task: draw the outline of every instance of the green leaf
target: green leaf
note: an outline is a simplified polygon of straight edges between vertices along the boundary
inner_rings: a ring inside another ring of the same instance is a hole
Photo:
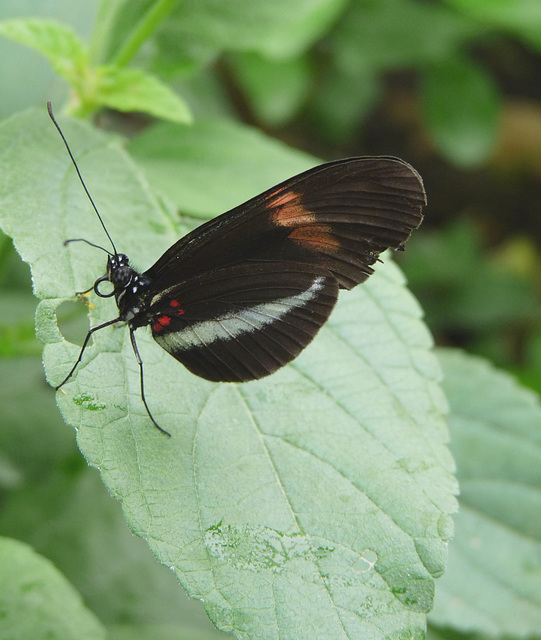
[[[170,57],[190,57],[199,50],[209,50],[217,53],[221,51],[257,51],[275,59],[290,58],[304,51],[321,35],[325,32],[337,17],[345,5],[345,0],[298,0],[293,4],[288,0],[229,0],[225,2],[214,0],[184,0],[175,12],[161,27],[159,41],[163,55]]]
[[[212,68],[208,68],[194,75],[180,79],[175,79],[175,88],[185,97],[193,112],[197,114],[197,120],[212,117],[213,118],[226,118],[231,119],[236,117],[234,106],[231,102],[229,90]]]
[[[158,0],[150,5],[148,9],[140,18],[129,33],[121,49],[115,57],[113,63],[119,66],[124,66],[133,59],[138,52],[145,41],[149,39],[159,25],[181,0]]]
[[[48,640],[52,638],[61,638],[65,640],[97,640],[105,637],[105,632],[100,623],[83,604],[79,595],[67,581],[47,559],[37,555],[28,545],[6,538],[0,538],[0,565],[2,569],[0,576],[0,636],[4,640],[21,640],[31,638],[35,640]]]
[[[427,60],[445,59],[481,30],[478,26],[451,11],[434,3],[413,2],[409,0],[358,0],[351,4],[338,26],[331,35],[329,46],[337,69],[351,77],[355,72],[364,75],[394,68],[404,68],[427,63]]]
[[[159,123],[149,128],[129,143],[128,150],[142,167],[154,186],[165,193],[183,213],[205,218],[221,213],[256,195],[276,183],[317,164],[317,159],[307,154],[289,149],[284,144],[265,136],[259,131],[232,121],[217,119],[203,120],[199,119],[190,127],[173,126],[166,123]]]
[[[138,69],[128,69],[110,65],[93,69],[89,66],[87,52],[84,44],[72,30],[62,24],[51,21],[34,19],[20,19],[0,22],[0,34],[37,49],[50,60],[57,72],[68,80],[78,93],[81,107],[77,107],[84,113],[90,108],[105,106],[122,111],[141,111],[157,117],[181,123],[191,122],[191,114],[186,103],[158,78]]]
[[[477,20],[485,26],[497,27],[503,30],[509,31],[540,50],[541,46],[541,4],[536,0],[447,0],[448,4]]]
[[[103,62],[116,60],[120,53],[132,39],[134,35],[146,27],[151,27],[153,12],[162,9],[165,4],[169,7],[182,0],[101,0],[96,21],[96,26],[93,33],[90,48],[94,59]]]
[[[30,292],[0,291],[0,357],[9,357],[25,355],[39,355],[41,347],[35,338],[34,321],[35,299]]]
[[[85,45],[78,35],[67,26],[50,20],[29,18],[0,21],[0,34],[13,40],[37,50],[49,60],[57,72],[73,84],[83,75],[88,63]]]
[[[487,160],[497,140],[499,109],[499,96],[491,79],[482,68],[462,58],[451,58],[428,68],[424,74],[421,95],[425,119],[432,137],[439,150],[449,159],[460,166],[469,167],[476,166]]]
[[[533,26],[541,27],[541,4],[536,0],[446,0],[447,4],[476,18],[483,22],[517,30],[530,30]]]
[[[317,128],[322,137],[338,143],[347,143],[355,134],[360,122],[373,106],[380,95],[380,84],[376,75],[367,69],[360,71],[358,67],[354,71],[346,70],[339,70],[333,67],[327,72],[327,77],[320,82],[319,90],[312,103],[312,109],[317,122]]]
[[[482,640],[482,638],[476,637],[472,635],[463,636],[447,629],[438,629],[433,626],[429,624],[426,636],[426,640]]]
[[[94,99],[101,105],[122,111],[141,111],[157,117],[179,123],[190,123],[193,119],[186,103],[165,84],[156,77],[140,70],[131,68],[127,69],[111,66],[105,66],[98,69],[99,83]]]
[[[114,55],[118,50],[122,43],[127,37],[132,27],[132,24],[122,23],[118,23],[118,17],[125,5],[128,4],[126,0],[98,0],[95,22],[90,39],[88,48],[90,58],[94,64],[104,64],[113,59]],[[138,6],[140,2],[133,0],[131,3],[134,8],[134,24],[142,11]],[[153,0],[144,0],[145,3]]]
[[[246,53],[232,56],[229,61],[239,83],[247,95],[248,100],[258,117],[264,122],[272,126],[284,125],[294,117],[306,101],[312,79],[312,71],[310,63],[306,56],[299,56],[286,60],[276,61],[255,53]]]
[[[374,105],[380,93],[380,76],[384,72],[427,64],[427,60],[437,64],[439,60],[446,59],[476,35],[482,29],[463,17],[436,4],[406,0],[358,0],[350,4],[337,26],[328,36],[326,44],[330,64],[319,84],[314,102],[314,113],[322,131],[331,140],[346,141],[355,133],[360,121]]]
[[[26,358],[13,359],[0,358],[0,405],[2,409],[2,428],[0,432],[0,450],[4,458],[9,460],[11,466],[22,483],[28,483],[32,478],[42,480],[44,475],[50,468],[61,464],[74,449],[74,437],[64,429],[54,399],[54,393],[45,383],[41,358]],[[38,429],[40,436],[35,436]]]
[[[216,626],[247,638],[375,638],[422,637],[434,590],[433,577],[442,574],[451,527],[449,515],[455,508],[452,461],[446,449],[445,404],[438,387],[439,372],[417,304],[406,291],[400,271],[387,259],[366,284],[344,295],[326,328],[294,364],[265,380],[243,385],[213,384],[191,375],[141,332],[138,341],[145,365],[146,394],[156,417],[174,436],[166,439],[150,423],[140,400],[138,373],[125,328],[98,331],[75,378],[56,397],[67,422],[77,426],[77,441],[89,463],[99,468],[107,487],[121,502],[130,527],[147,541],[158,560],[172,568],[190,596],[201,599]],[[98,242],[103,237],[54,129],[44,115],[31,112],[5,123],[0,131],[0,217],[24,259],[31,261],[36,291],[43,299],[38,310],[38,330],[45,343],[46,374],[53,383],[60,381],[78,354],[78,347],[61,340],[53,311],[63,297],[86,286],[104,271],[103,255],[87,246],[61,247],[65,237],[85,237]],[[79,122],[61,121],[95,199],[118,246],[147,267],[180,232],[169,211],[159,205],[144,178],[118,145]],[[112,301],[100,300],[92,312],[92,323],[115,317]]]
[[[450,547],[449,565],[445,576],[438,581],[435,607],[430,617],[434,624],[465,632],[478,632],[487,636],[534,637],[541,627],[541,428],[541,407],[537,395],[519,386],[511,376],[492,367],[487,361],[458,352],[440,350],[439,358],[444,370],[444,386],[450,405],[451,446],[456,459],[461,490],[459,514],[456,521],[456,535]]]
[[[199,628],[190,628],[187,624],[171,625],[166,624],[146,625],[126,625],[116,625],[107,629],[108,633],[107,640],[217,640],[232,640],[233,636],[227,633],[227,635],[212,628],[203,630]]]
[[[541,312],[541,306],[535,295],[533,283],[526,277],[493,260],[487,261],[479,232],[471,221],[459,220],[438,231],[414,235],[402,260],[403,266],[413,290],[418,292],[429,326],[435,331],[476,333],[489,336],[498,330],[506,332],[510,325],[535,323]]]
[[[4,500],[0,520],[0,534],[23,540],[51,560],[66,576],[82,595],[85,601],[100,619],[116,625],[127,624],[131,629],[161,624],[176,632],[176,638],[180,638],[182,629],[207,633],[210,637],[219,638],[222,634],[215,632],[199,602],[188,600],[179,588],[175,576],[164,567],[159,565],[148,551],[144,541],[132,535],[123,518],[119,504],[108,495],[95,470],[88,468],[79,455],[78,464],[68,458],[60,468],[46,470]],[[34,430],[40,422],[33,422]]]

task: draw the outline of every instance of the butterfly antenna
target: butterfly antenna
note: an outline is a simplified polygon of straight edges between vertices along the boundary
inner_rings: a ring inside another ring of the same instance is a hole
[[[56,120],[52,110],[52,106],[50,101],[48,101],[47,106],[48,114],[59,133],[62,139],[76,171],[80,181],[91,204],[113,248],[114,255],[119,255],[112,239],[93,200],[86,186],[76,162],[66,139],[57,121]]]
[[[103,247],[94,243],[93,243],[86,239],[82,238],[75,238],[71,239],[68,239],[63,242],[64,246],[67,246],[69,243],[74,242],[83,242],[87,244],[88,245],[101,250],[108,254],[109,256],[113,256],[115,254],[113,254],[109,251]]]

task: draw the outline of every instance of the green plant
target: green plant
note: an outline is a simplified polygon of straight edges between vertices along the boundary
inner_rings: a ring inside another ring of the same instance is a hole
[[[74,381],[56,396],[65,421],[77,428],[77,444],[90,466],[83,462],[43,380],[36,343],[30,335],[28,274],[9,242],[31,268],[34,294],[40,300],[35,319],[48,379],[56,385],[75,360],[86,325],[86,308],[65,308],[76,292],[87,288],[104,269],[103,254],[85,245],[63,247],[65,238],[82,237],[102,244],[102,232],[48,116],[42,106],[19,113],[0,123],[0,223],[4,232],[0,253],[0,350],[2,422],[0,552],[13,561],[0,567],[1,637],[211,638],[224,635],[208,624],[200,604],[183,598],[176,577],[192,597],[200,599],[215,626],[240,638],[381,639],[422,638],[436,592],[432,637],[475,633],[514,637],[534,636],[540,623],[537,504],[540,458],[538,398],[476,358],[455,352],[436,355],[419,307],[389,255],[366,284],[342,296],[337,310],[314,344],[291,366],[264,381],[242,385],[213,385],[192,376],[149,339],[141,338],[148,396],[156,413],[174,432],[169,441],[152,428],[141,404],[137,368],[124,327],[98,333]],[[499,98],[489,75],[463,51],[466,44],[481,42],[505,22],[532,47],[538,46],[532,22],[519,20],[529,3],[490,13],[492,24],[480,21],[474,8],[487,2],[432,4],[407,1],[261,0],[158,2],[101,2],[88,46],[72,29],[58,22],[19,18],[0,22],[0,34],[39,50],[71,87],[62,126],[115,242],[144,268],[193,225],[318,162],[314,156],[293,149],[239,122],[229,93],[240,92],[253,119],[274,126],[294,123],[300,112],[321,131],[321,145],[350,136],[381,93],[381,73],[397,67],[417,67],[428,129],[441,152],[464,167],[481,162],[491,150]],[[164,119],[127,138],[104,133],[88,120],[104,107],[141,112]],[[456,489],[446,427],[440,365],[449,406],[452,446],[463,488],[462,509],[447,574],[443,578]],[[89,299],[92,325],[114,316],[113,302]],[[123,516],[92,470],[97,467],[110,493],[122,503]],[[466,87],[470,98],[462,110],[456,86]],[[459,266],[466,278],[474,260],[470,252]],[[56,569],[14,539],[28,543],[56,565]],[[433,322],[446,317],[438,304],[429,308]],[[463,295],[458,277],[443,284]],[[480,282],[490,280],[494,271],[487,267]]]

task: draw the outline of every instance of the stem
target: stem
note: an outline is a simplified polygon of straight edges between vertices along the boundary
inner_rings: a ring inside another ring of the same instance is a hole
[[[93,65],[99,64],[104,62],[104,56],[107,45],[111,37],[111,32],[114,26],[118,11],[118,5],[114,6],[102,0],[100,3],[89,45],[89,59]]]
[[[145,40],[151,36],[159,24],[171,11],[178,4],[179,0],[158,0],[148,11],[137,24],[126,43],[113,61],[113,64],[119,67],[126,66],[135,55]]]

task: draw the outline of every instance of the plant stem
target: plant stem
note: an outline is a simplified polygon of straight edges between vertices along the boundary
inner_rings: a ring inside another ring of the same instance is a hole
[[[93,32],[89,44],[89,59],[93,65],[105,63],[105,53],[107,45],[111,37],[111,32],[114,26],[118,11],[118,5],[114,5],[101,0],[98,11]]]
[[[112,62],[119,67],[126,66],[135,55],[145,40],[151,36],[159,24],[172,10],[177,5],[180,0],[158,0],[148,11],[139,22],[134,29],[124,46]]]

